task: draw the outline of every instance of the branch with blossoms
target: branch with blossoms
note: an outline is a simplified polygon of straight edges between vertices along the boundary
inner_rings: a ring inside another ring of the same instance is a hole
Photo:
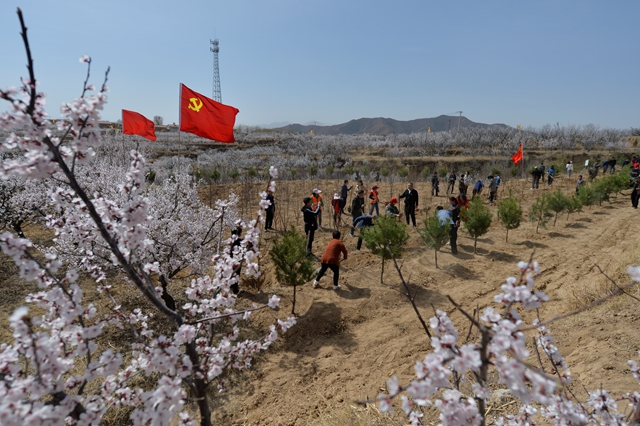
[[[96,306],[83,307],[83,291],[75,282],[80,275],[71,267],[63,277],[57,274],[63,264],[55,252],[45,253],[46,265],[41,264],[29,251],[33,249],[31,242],[7,233],[0,235],[0,248],[14,259],[24,279],[37,281],[42,291],[27,296],[26,301],[43,309],[45,314],[30,317],[28,307],[18,308],[10,318],[14,342],[0,346],[0,414],[3,424],[20,425],[25,422],[41,424],[99,424],[108,411],[131,406],[131,421],[135,424],[170,425],[176,418],[182,425],[194,425],[196,420],[183,409],[188,401],[195,401],[200,414],[199,424],[211,425],[210,390],[211,385],[223,386],[222,376],[227,369],[250,368],[254,354],[268,348],[278,335],[295,324],[295,319],[277,320],[262,338],[242,340],[241,326],[259,306],[237,312],[234,308],[236,300],[229,287],[237,281],[237,262],[246,262],[246,274],[256,275],[260,272],[255,262],[264,197],[256,219],[250,222],[245,242],[231,254],[228,247],[212,258],[213,274],[195,278],[185,293],[189,302],[172,310],[162,300],[163,289],[154,285],[151,275],[175,270],[175,266],[162,264],[166,258],[150,261],[149,252],[156,242],[174,252],[184,249],[184,256],[193,259],[205,255],[188,251],[189,243],[172,246],[152,239],[150,223],[160,216],[150,201],[145,182],[145,158],[136,150],[131,151],[131,163],[121,179],[111,182],[116,192],[91,190],[91,179],[81,179],[101,140],[98,128],[99,112],[106,101],[106,84],[94,95],[87,95],[94,88],[85,80],[82,97],[62,107],[63,119],[57,130],[72,137],[64,145],[47,119],[43,94],[36,92],[35,74],[22,13],[18,10],[27,57],[30,78],[20,90],[0,90],[0,97],[11,102],[11,111],[0,114],[0,129],[13,131],[0,147],[2,155],[0,178],[26,178],[54,183],[48,194],[53,211],[47,218],[48,225],[57,232],[54,242],[64,255],[66,243],[75,246],[73,253],[85,255],[81,262],[91,274],[97,289],[104,292],[114,305],[111,314],[98,320]],[[139,308],[126,313],[110,291],[111,285],[100,264],[102,258],[116,265],[152,306],[152,313]],[[136,338],[125,353],[100,348],[97,339],[107,335],[112,327],[130,329]],[[212,241],[210,221],[206,228],[189,236],[201,246]],[[144,390],[136,386],[131,379],[141,374],[153,379],[155,384]],[[156,312],[161,314],[161,329],[152,329],[149,320]],[[168,234],[183,226],[179,221],[164,222]],[[276,310],[279,299],[273,296],[267,306]],[[95,381],[103,384],[88,391],[86,384]],[[78,365],[85,365],[80,373],[76,373]],[[80,62],[91,63],[86,55]]]
[[[555,345],[546,325],[604,302],[640,282],[640,267],[631,267],[628,271],[632,279],[630,284],[618,287],[617,291],[585,308],[544,321],[536,319],[528,326],[517,311],[535,310],[550,299],[542,292],[535,289],[534,274],[541,272],[538,263],[530,261],[517,264],[522,274],[520,280],[510,276],[501,287],[502,292],[494,297],[495,302],[503,305],[505,311],[501,314],[492,307],[485,308],[477,320],[450,297],[449,301],[480,332],[480,341],[460,345],[458,332],[446,313],[439,310],[430,320],[433,352],[415,365],[416,379],[403,386],[395,376],[387,382],[388,394],[379,394],[377,401],[382,411],[392,411],[392,400],[399,396],[402,400],[401,406],[413,425],[421,425],[422,407],[433,406],[440,411],[439,421],[444,425],[486,425],[486,401],[493,395],[486,385],[490,369],[497,373],[499,383],[507,387],[510,393],[522,403],[519,413],[497,419],[495,425],[535,425],[535,418],[540,415],[556,425],[609,424],[636,424],[640,415],[640,393],[633,392],[622,395],[621,400],[627,400],[631,409],[629,413],[619,412],[617,404],[608,391],[602,389],[590,392],[587,401],[581,401],[565,387],[572,381],[567,364]],[[537,330],[534,340],[539,368],[527,362],[531,352],[527,349],[525,331]],[[546,373],[538,349],[544,354],[551,365],[552,375]],[[460,388],[460,378],[472,383],[467,396]],[[628,361],[635,379],[640,379],[636,362]],[[541,404],[539,409],[534,407],[533,403]]]

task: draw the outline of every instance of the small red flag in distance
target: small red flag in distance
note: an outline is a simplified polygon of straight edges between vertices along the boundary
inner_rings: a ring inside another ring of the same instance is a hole
[[[239,111],[237,108],[219,103],[196,92],[181,84],[180,97],[180,130],[186,132],[194,134],[201,137],[221,142],[230,143],[235,142],[233,131],[236,116]]]
[[[520,143],[518,151],[511,157],[512,160],[515,164],[516,166],[523,158],[523,152],[522,143]]]
[[[138,135],[143,137],[152,141],[156,141],[155,126],[153,122],[137,112],[122,109],[123,134]]]

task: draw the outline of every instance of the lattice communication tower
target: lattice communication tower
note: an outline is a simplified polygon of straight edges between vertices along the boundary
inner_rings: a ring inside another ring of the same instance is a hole
[[[212,98],[218,102],[222,103],[221,94],[218,57],[219,49],[219,41],[217,38],[214,40],[210,40],[211,48],[210,46],[210,51],[213,52],[213,91]]]

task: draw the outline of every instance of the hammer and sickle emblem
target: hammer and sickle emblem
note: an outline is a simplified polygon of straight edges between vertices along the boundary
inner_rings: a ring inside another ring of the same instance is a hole
[[[203,105],[202,101],[198,98],[193,97],[193,98],[188,99],[190,100],[190,105],[189,103],[188,108],[196,112],[199,112]]]

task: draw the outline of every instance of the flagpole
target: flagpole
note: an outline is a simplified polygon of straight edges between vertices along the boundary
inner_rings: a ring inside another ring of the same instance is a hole
[[[179,142],[178,159],[178,176],[180,173],[180,163],[181,145],[181,134],[180,129],[178,133],[179,137]]]

